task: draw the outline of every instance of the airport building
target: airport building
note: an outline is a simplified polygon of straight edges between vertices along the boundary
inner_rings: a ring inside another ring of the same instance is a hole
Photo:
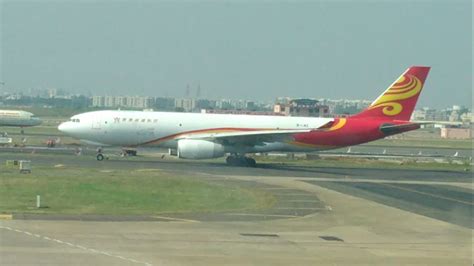
[[[325,117],[329,116],[329,107],[325,105],[320,104],[318,100],[312,99],[287,99],[289,100],[284,99],[284,100],[275,104],[273,109],[274,113],[281,115],[289,116],[312,117]]]
[[[450,139],[471,139],[472,137],[472,129],[470,128],[451,128],[445,127],[447,128],[441,128],[441,138]]]

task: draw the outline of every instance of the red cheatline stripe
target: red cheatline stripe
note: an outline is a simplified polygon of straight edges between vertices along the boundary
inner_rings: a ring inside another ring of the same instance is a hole
[[[256,128],[213,128],[211,129],[205,129],[189,131],[182,132],[175,134],[167,136],[150,141],[143,143],[142,145],[150,144],[154,143],[154,144],[165,141],[173,139],[179,136],[184,135],[202,133],[208,133],[213,132],[217,133],[222,132],[237,132],[241,131],[244,132],[248,131],[269,130],[274,130],[276,129]]]

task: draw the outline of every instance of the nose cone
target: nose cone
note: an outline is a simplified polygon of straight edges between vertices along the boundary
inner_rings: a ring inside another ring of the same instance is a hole
[[[43,121],[42,120],[38,118],[34,118],[34,125],[38,125],[42,124]]]
[[[65,122],[61,123],[58,127],[58,130],[66,134],[70,134],[71,132],[71,128],[72,130],[70,123],[71,122]]]

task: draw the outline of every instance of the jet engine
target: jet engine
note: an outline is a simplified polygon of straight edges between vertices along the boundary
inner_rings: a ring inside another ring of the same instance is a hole
[[[178,141],[177,150],[177,154],[179,158],[188,159],[206,159],[222,157],[225,154],[223,145],[210,141],[203,140],[187,139],[182,139]]]

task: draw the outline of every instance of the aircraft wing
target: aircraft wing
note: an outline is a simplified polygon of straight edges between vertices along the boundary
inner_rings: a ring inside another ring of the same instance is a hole
[[[293,136],[294,134],[310,132],[316,130],[324,130],[325,126],[333,122],[332,120],[318,128],[294,129],[265,129],[261,130],[239,131],[228,132],[206,133],[199,134],[183,135],[176,139],[198,139],[211,141],[223,144],[224,145],[237,145],[254,146],[263,145],[263,143],[274,142],[281,142],[290,140],[293,140]]]

